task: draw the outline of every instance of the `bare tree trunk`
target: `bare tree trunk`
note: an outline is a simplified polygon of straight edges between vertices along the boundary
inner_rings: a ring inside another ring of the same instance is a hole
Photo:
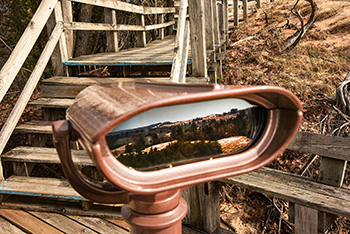
[[[74,57],[78,57],[86,54],[86,51],[88,44],[89,35],[90,31],[83,31],[79,30],[76,34],[76,40],[74,53]],[[92,10],[93,6],[89,4],[81,4],[81,7],[79,16],[79,20],[82,22],[91,22]]]
[[[343,81],[338,84],[336,90],[336,106],[346,115],[350,116],[350,72],[349,72]]]
[[[317,8],[317,4],[313,1],[315,0],[305,0],[310,3],[312,10],[311,14],[308,21],[304,26],[304,24],[303,20],[300,14],[300,12],[294,12],[294,8],[295,8],[299,1],[300,0],[298,0],[291,11],[292,13],[298,17],[301,23],[301,29],[300,29],[294,34],[287,39],[283,49],[287,51],[293,49],[300,41],[307,31],[313,24],[315,20],[316,16]]]

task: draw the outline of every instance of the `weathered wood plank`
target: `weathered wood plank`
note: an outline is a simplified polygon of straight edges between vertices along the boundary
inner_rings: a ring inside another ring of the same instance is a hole
[[[170,78],[168,77],[154,77],[156,78],[148,77],[138,77],[122,78],[106,77],[102,78],[90,77],[62,77],[56,76],[58,77],[54,77],[47,79],[43,80],[43,84],[47,85],[56,86],[65,86],[69,85],[84,86],[90,86],[90,85],[106,83],[120,82],[135,81],[135,82],[142,81],[166,81]]]
[[[305,206],[327,212],[343,216],[350,217],[350,190],[341,188],[336,188],[332,186],[323,185],[319,183],[308,180],[289,173],[286,173],[271,169],[265,168],[246,174],[228,178],[221,180],[221,181],[243,187],[275,197],[283,199]]]
[[[50,121],[31,121],[24,124],[17,126],[15,130],[17,132],[29,133],[48,134],[52,134],[52,122]]]
[[[2,207],[6,208],[10,208],[23,209],[32,211],[53,212],[76,216],[84,216],[105,218],[112,219],[122,219],[120,206],[109,206],[93,204],[88,211],[82,210],[81,205],[77,202],[67,202],[36,198],[30,197],[16,196],[12,196],[6,200],[2,202]]]
[[[146,31],[158,29],[165,28],[167,27],[175,24],[175,21],[172,21],[168,22],[162,23],[150,25],[145,26],[145,29]]]
[[[44,108],[52,108],[63,109],[67,108],[73,104],[74,103],[74,99],[63,99],[45,98],[40,98],[28,103],[28,104],[32,106],[38,106]]]
[[[57,199],[74,200],[86,200],[73,189],[66,180],[62,179],[46,178],[30,177],[14,176],[10,176],[7,180],[0,183],[0,194],[18,195],[31,196],[53,198]]]
[[[185,81],[187,65],[188,56],[189,38],[189,24],[186,19],[187,10],[188,4],[188,0],[182,0],[180,5],[179,12],[179,16],[180,16],[178,21],[177,32],[174,49],[174,54],[172,68],[170,78],[171,82],[179,82],[184,83]]]
[[[112,224],[114,220],[115,221],[124,222],[127,226],[126,222],[122,220],[118,220],[108,219],[108,221],[97,217],[74,216],[67,216],[73,220],[91,228],[99,233],[108,233],[125,234],[130,233],[117,225]]]
[[[30,22],[29,23],[17,44],[15,48],[6,62],[0,71],[0,80],[1,84],[0,95],[0,101],[2,100],[8,89],[12,83],[15,77],[21,68],[23,64],[31,50],[50,16],[58,0],[46,0],[42,1]]]
[[[0,215],[8,220],[13,223],[14,223],[22,229],[29,233],[43,234],[50,233],[55,234],[59,234],[64,233],[35,217],[24,211],[20,210],[0,209]]]
[[[163,14],[174,13],[176,12],[176,8],[174,7],[145,7],[144,10],[144,14]]]
[[[132,48],[120,51],[116,53],[105,53],[90,55],[83,56],[66,61],[62,64],[69,66],[84,65],[115,66],[143,65],[171,65],[173,61],[174,52],[174,48],[175,36],[168,36],[163,40],[158,40],[148,43],[147,47],[141,48]],[[189,50],[189,58],[187,62],[191,64],[191,53]]]
[[[86,30],[105,31],[145,31],[145,26],[139,25],[129,25],[117,24],[117,25],[105,23],[98,23],[80,22],[69,22],[71,23],[66,23],[64,24],[64,28],[68,30]]]
[[[204,5],[203,0],[190,0],[189,3],[189,9],[190,27],[191,31],[190,36],[191,45],[192,61],[192,75],[199,77],[207,77],[207,65],[205,33],[205,21],[204,16],[205,18]]]
[[[318,210],[310,208],[301,206],[297,204],[295,204],[295,233],[298,234],[306,234],[304,233],[311,234],[318,234],[317,225],[318,218],[317,214]]]
[[[60,164],[60,161],[57,155],[57,152],[55,148],[37,147],[20,146],[20,147],[15,148],[1,156],[2,161],[23,162],[41,163],[45,163]],[[72,157],[75,164],[77,165],[94,166],[93,162],[91,160],[87,154],[84,150],[72,150]]]
[[[307,132],[298,132],[289,145],[287,149],[314,154],[316,154],[329,157],[329,158],[333,158],[337,159],[350,161],[350,139],[346,138],[316,134]]]
[[[124,228],[124,229],[129,231],[130,227],[130,225],[126,222],[124,220],[108,219],[107,219],[108,221],[122,228]]]
[[[4,219],[5,218],[0,218],[0,233],[13,234],[25,234],[25,232],[24,232],[20,229]]]
[[[76,2],[88,4],[96,6],[104,7],[112,9],[117,10],[135,13],[142,14],[144,13],[144,7],[142,6],[137,5],[124,2],[120,1],[99,0],[98,0],[73,0],[71,1]]]
[[[118,32],[114,31],[115,32],[109,32],[109,31],[105,33],[107,34],[106,35],[107,51],[110,52],[115,52],[119,51],[118,40]],[[110,24],[116,25],[117,24],[116,15],[116,11],[111,9],[105,8],[104,9],[104,19],[105,23]]]
[[[41,212],[29,211],[28,213],[49,224],[64,233],[82,233],[93,234],[100,233],[93,230],[88,226],[82,225],[67,217],[63,215],[55,213]]]
[[[33,92],[36,87],[47,64],[50,58],[50,57],[54,50],[58,41],[61,37],[63,30],[62,24],[57,24],[54,29],[40,56],[38,61],[26,84],[22,91],[20,96],[6,121],[5,125],[2,128],[0,134],[0,154],[1,154],[8,141],[24,110]],[[0,180],[4,177],[0,174]],[[0,89],[1,92],[4,89]],[[2,174],[2,169],[0,173]]]

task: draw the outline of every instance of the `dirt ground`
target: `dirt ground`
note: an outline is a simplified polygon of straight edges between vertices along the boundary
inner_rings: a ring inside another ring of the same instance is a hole
[[[345,78],[350,69],[350,1],[315,0],[318,7],[315,23],[305,35],[296,48],[288,52],[283,51],[283,45],[286,39],[295,32],[294,25],[300,28],[300,22],[286,7],[292,8],[296,1],[289,1],[279,0],[273,4],[263,3],[263,7],[257,10],[250,4],[249,18],[240,24],[239,28],[232,30],[229,39],[224,67],[224,76],[222,83],[226,84],[247,85],[271,85],[280,86],[290,90],[299,97],[303,104],[304,119],[300,130],[326,134],[331,134],[320,127],[321,123],[335,103],[335,93],[336,85]],[[221,192],[221,217],[223,226],[238,233],[294,233],[294,225],[288,222],[288,202],[270,197],[238,187],[227,185]],[[287,150],[268,166],[284,171],[300,175],[307,162],[314,155],[307,155]],[[350,219],[339,217],[327,233],[350,233]],[[297,8],[301,13],[305,23],[310,15],[310,8],[307,1],[300,1]],[[319,160],[316,160],[307,172],[305,176],[316,177]],[[348,185],[350,179],[349,164],[346,175]],[[288,20],[289,26],[285,26]]]

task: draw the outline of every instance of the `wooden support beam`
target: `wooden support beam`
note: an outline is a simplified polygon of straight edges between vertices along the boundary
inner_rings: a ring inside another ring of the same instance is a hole
[[[179,10],[179,16],[178,20],[177,33],[175,41],[174,51],[174,55],[170,79],[171,82],[176,82],[185,83],[187,63],[188,58],[189,40],[189,23],[186,19],[187,12],[188,2],[187,0],[181,0]]]
[[[318,211],[315,209],[301,206],[297,204],[295,204],[295,234],[317,234],[317,222],[318,218],[317,213]]]
[[[204,5],[203,0],[190,0],[189,3],[189,7],[190,29],[191,51],[192,57],[192,75],[195,77],[207,77],[207,70],[206,51],[205,28],[205,22],[204,15],[205,17],[204,9]]]
[[[112,31],[114,32],[107,31],[106,34],[107,48],[108,52],[115,52],[119,51],[118,40],[118,32],[116,31]],[[111,9],[105,8],[104,9],[105,23],[115,25],[117,25],[116,15],[116,11]]]
[[[65,24],[73,21],[73,15],[72,6],[72,2],[69,0],[61,0],[62,13],[63,17],[63,21]],[[74,41],[73,31],[70,30],[66,30],[64,31],[67,49],[67,55],[68,59],[72,58],[73,57]]]
[[[256,0],[256,6],[258,9],[261,8],[261,0]]]
[[[221,186],[221,182],[208,182],[210,183],[199,184],[181,192],[181,196],[187,201],[188,207],[188,212],[186,216],[183,220],[183,224],[189,224],[194,227],[207,233],[212,233],[220,227],[220,220],[219,197],[219,190]]]
[[[170,22],[174,20],[174,13],[168,13],[167,16],[168,22]],[[171,35],[172,35],[174,30],[174,25],[172,25],[168,27],[168,33],[166,34]],[[167,6],[170,7],[174,7],[174,0],[167,0]]]
[[[146,32],[144,31],[142,31],[137,33],[138,36],[137,41],[137,46],[140,47],[146,47],[147,42],[146,39]],[[143,14],[138,14],[136,17],[136,24],[140,26],[145,27],[145,19]]]
[[[234,2],[233,12],[234,18],[234,26],[237,27],[239,26],[239,0],[233,0]]]
[[[0,101],[1,101],[18,73],[34,45],[50,16],[58,0],[43,0],[39,6],[32,19],[29,23],[9,58],[3,66],[0,72]]]
[[[248,16],[248,0],[243,0],[243,19],[246,20]]]

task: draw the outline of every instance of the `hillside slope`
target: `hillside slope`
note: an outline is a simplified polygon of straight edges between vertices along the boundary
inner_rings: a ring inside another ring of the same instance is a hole
[[[318,7],[315,23],[294,49],[288,52],[283,51],[282,47],[286,39],[295,32],[294,25],[300,28],[300,22],[286,7],[292,8],[296,1],[279,0],[272,4],[264,3],[262,8],[257,10],[253,6],[249,12],[249,19],[240,24],[239,28],[231,31],[227,51],[227,57],[224,67],[224,76],[222,83],[226,84],[247,85],[269,85],[280,86],[290,90],[299,97],[303,104],[304,119],[300,130],[326,134],[332,133],[321,124],[332,111],[332,107],[336,102],[335,97],[336,85],[343,80],[350,69],[350,1],[315,0]],[[222,218],[232,224],[238,233],[293,233],[293,225],[283,221],[279,226],[280,213],[276,207],[284,207],[284,216],[288,218],[288,202],[274,199],[258,193],[237,187],[226,186],[227,194],[223,190],[221,204]],[[313,155],[305,155],[290,151],[286,151],[268,166],[297,174],[301,174],[302,169]],[[350,233],[350,220],[340,217],[327,233]],[[299,1],[298,8],[306,23],[310,13],[309,3],[305,1]],[[311,166],[309,176],[316,176],[316,166]],[[350,180],[350,169],[349,164],[346,174],[347,184]],[[229,201],[227,195],[232,198],[233,202]],[[319,162],[315,161],[315,165]]]

